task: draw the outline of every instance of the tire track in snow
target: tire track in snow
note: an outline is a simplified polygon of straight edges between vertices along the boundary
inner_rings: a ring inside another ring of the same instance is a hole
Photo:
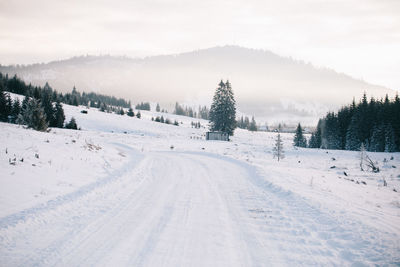
[[[379,231],[353,219],[349,214],[337,214],[314,206],[306,200],[293,192],[284,190],[280,187],[269,182],[267,177],[273,173],[260,175],[255,167],[243,162],[213,154],[201,152],[191,152],[187,154],[198,155],[203,155],[207,157],[222,160],[243,168],[247,173],[247,180],[237,184],[241,192],[231,199],[241,201],[226,201],[231,205],[230,209],[234,211],[236,206],[241,206],[247,210],[250,218],[246,224],[253,232],[254,240],[249,241],[256,244],[253,249],[257,250],[261,247],[267,248],[272,257],[263,257],[262,250],[254,254],[258,262],[268,262],[274,265],[286,265],[302,263],[306,265],[317,265],[326,263],[336,265],[349,265],[353,264],[382,265],[389,264],[398,265],[400,261],[400,241],[399,236],[392,236],[384,231]]]
[[[121,168],[111,173],[107,176],[99,180],[81,187],[77,190],[62,196],[57,197],[46,202],[13,214],[7,216],[0,219],[0,230],[4,228],[12,227],[19,223],[27,221],[27,220],[47,211],[53,210],[60,206],[76,200],[77,199],[91,192],[100,187],[105,186],[110,183],[118,179],[125,174],[130,171],[139,163],[142,158],[140,154],[129,147],[121,144],[114,144],[130,152],[130,161]]]
[[[336,215],[313,206],[304,199],[269,182],[268,174],[260,175],[255,168],[243,162],[207,153],[181,153],[173,151],[147,153],[145,158],[137,166],[127,166],[113,173],[108,182],[101,183],[90,190],[77,190],[78,194],[29,212],[20,220],[12,219],[4,221],[4,227],[0,227],[0,262],[5,265],[76,266],[81,265],[112,266],[206,266],[332,265],[373,264],[395,264],[399,262],[399,243],[370,228],[343,215]],[[137,162],[136,155],[133,151],[131,162]]]

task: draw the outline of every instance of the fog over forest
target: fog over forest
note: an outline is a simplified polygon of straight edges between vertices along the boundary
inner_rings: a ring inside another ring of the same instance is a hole
[[[336,109],[345,103],[349,103],[355,97],[357,101],[365,91],[368,96],[382,97],[387,93],[393,97],[394,91],[380,86],[372,85],[326,68],[316,68],[312,64],[280,56],[268,51],[251,49],[235,46],[223,46],[179,54],[141,58],[136,58],[105,56],[84,56],[42,64],[14,67],[0,67],[2,73],[16,74],[26,81],[38,85],[44,85],[47,81],[54,88],[63,92],[70,92],[74,86],[81,91],[93,91],[130,99],[134,104],[143,101],[157,102],[172,112],[175,100],[194,107],[210,104],[215,89],[220,80],[230,80],[235,94],[239,112],[250,116],[254,115],[259,122],[278,123],[276,122],[315,124],[318,118],[330,110]]]

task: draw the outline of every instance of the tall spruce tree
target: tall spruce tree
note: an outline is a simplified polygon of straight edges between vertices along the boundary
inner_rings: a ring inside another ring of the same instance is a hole
[[[7,121],[8,113],[8,106],[7,108],[8,103],[7,99],[7,95],[0,87],[0,121]]]
[[[387,124],[385,128],[385,143],[384,152],[394,152],[396,151],[395,134],[393,128],[390,124]]]
[[[60,102],[61,101],[57,101],[54,108],[53,115],[50,126],[52,127],[56,127],[61,128],[64,126],[65,117],[63,108]]]
[[[307,141],[303,134],[303,130],[300,123],[299,123],[296,129],[296,132],[294,136],[293,145],[297,147],[306,147],[307,145]]]
[[[323,120],[320,119],[318,122],[316,129],[314,133],[313,132],[309,141],[309,147],[312,148],[321,148],[321,139],[322,133],[321,135],[322,130],[322,126]]]
[[[22,102],[21,106],[21,110],[16,121],[19,124],[23,125],[27,125],[27,121],[29,121],[29,116],[30,116],[28,108],[29,102],[30,100],[28,96],[25,96],[25,97]]]
[[[369,151],[378,152],[383,152],[385,148],[385,128],[382,122],[379,124],[374,126],[372,131],[372,135],[370,139],[370,142],[368,148]]]
[[[27,105],[23,108],[22,115],[23,120],[20,121],[24,124],[28,126],[28,128],[32,128],[39,131],[44,131],[47,129],[48,125],[44,111],[40,103],[41,102],[34,98],[28,101]]]
[[[210,111],[210,127],[212,131],[219,131],[227,133],[232,136],[234,131],[236,127],[236,110],[234,96],[231,86],[228,80],[225,84],[222,79],[214,95],[213,100]]]
[[[15,123],[21,111],[21,106],[20,102],[17,97],[13,102],[11,113],[12,120],[10,121],[13,123]]]
[[[42,91],[41,98],[41,104],[46,115],[47,120],[50,125],[52,124],[52,120],[54,116],[54,110],[52,102],[53,102],[52,97],[52,90],[48,83],[46,83]]]

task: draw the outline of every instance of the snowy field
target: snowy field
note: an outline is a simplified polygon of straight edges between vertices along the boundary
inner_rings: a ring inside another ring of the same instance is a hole
[[[74,115],[81,130],[52,129],[47,133],[38,132],[14,125],[0,123],[0,266],[286,266],[290,265],[315,266],[343,266],[400,265],[400,153],[367,153],[380,167],[380,173],[360,170],[359,152],[295,149],[292,145],[293,134],[283,134],[286,158],[279,162],[272,155],[275,133],[237,131],[230,142],[207,141],[203,139],[207,128],[193,129],[190,125],[191,121],[206,125],[206,121],[173,115],[142,111],[142,119],[99,112],[90,108],[87,115],[79,112],[86,108],[63,105],[68,119]],[[180,127],[151,121],[157,114],[181,122]]]

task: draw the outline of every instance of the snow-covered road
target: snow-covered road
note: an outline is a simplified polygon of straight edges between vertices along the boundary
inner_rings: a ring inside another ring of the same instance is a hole
[[[347,215],[321,210],[294,193],[286,191],[268,182],[268,178],[258,173],[255,168],[242,162],[208,153],[160,152],[139,152],[128,147],[116,144],[131,159],[123,167],[98,180],[75,191],[42,204],[0,219],[0,266],[249,266],[306,265],[396,264],[400,262],[398,250],[400,242],[359,222],[351,220]]]

